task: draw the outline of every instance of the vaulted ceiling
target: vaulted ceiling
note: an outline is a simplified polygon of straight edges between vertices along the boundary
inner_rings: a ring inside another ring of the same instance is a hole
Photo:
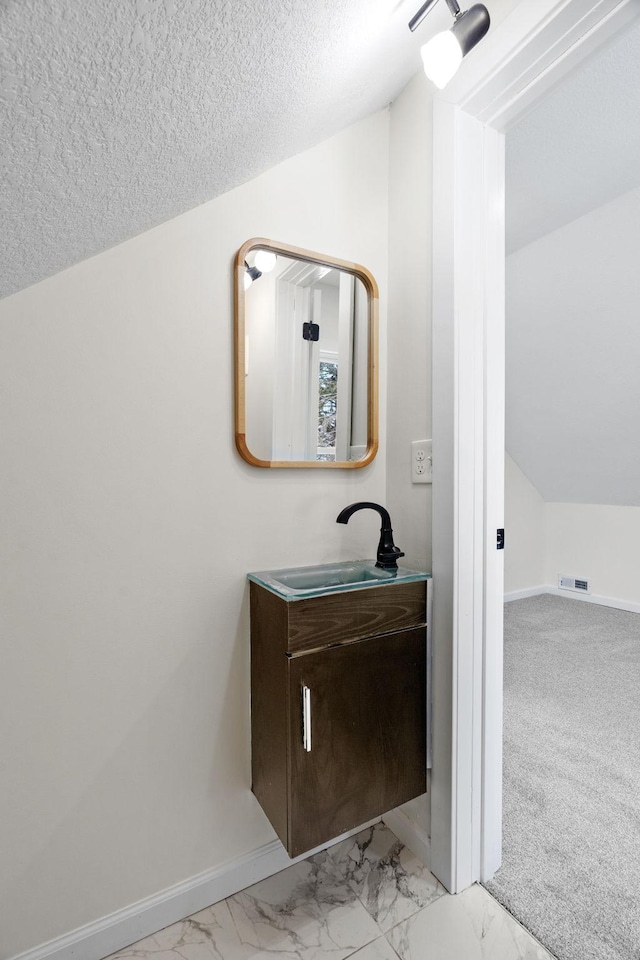
[[[512,252],[640,185],[640,23],[639,19],[585,62],[518,124],[509,131],[506,142],[507,164],[507,253]]]
[[[0,231],[0,297],[13,292],[235,187],[280,161],[311,146],[393,101],[419,66],[419,47],[431,34],[451,24],[445,3],[440,3],[417,34],[412,35],[406,25],[420,2],[407,0],[165,0],[0,0]]]
[[[640,248],[640,21],[585,63],[507,135],[507,216],[508,222],[507,301],[507,450],[546,501],[640,506],[640,345],[638,252]]]
[[[550,233],[512,254],[507,260],[507,450],[546,501],[640,506],[640,345],[638,252],[640,248],[640,187]]]

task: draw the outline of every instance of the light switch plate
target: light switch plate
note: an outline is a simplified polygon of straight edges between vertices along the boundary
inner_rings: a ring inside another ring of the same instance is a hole
[[[411,442],[411,461],[412,483],[432,483],[432,439],[416,441]]]

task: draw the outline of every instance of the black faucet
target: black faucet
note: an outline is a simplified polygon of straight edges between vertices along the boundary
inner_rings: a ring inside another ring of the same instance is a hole
[[[356,502],[343,509],[338,516],[336,522],[346,524],[354,513],[363,509],[371,509],[376,511],[380,514],[382,521],[378,546],[376,567],[391,570],[397,570],[397,559],[405,555],[399,548],[394,545],[390,516],[387,510],[379,504],[371,502]]]

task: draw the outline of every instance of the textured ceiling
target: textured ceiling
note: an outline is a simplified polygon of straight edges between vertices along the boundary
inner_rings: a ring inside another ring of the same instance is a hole
[[[219,195],[393,101],[419,66],[418,46],[452,22],[443,1],[413,36],[406,27],[420,0],[128,0],[0,0],[0,298]],[[635,186],[640,135],[640,29],[630,30],[575,74],[508,135],[508,244],[511,251]],[[487,0],[494,27],[516,4],[518,0]],[[544,170],[544,189],[537,174]]]
[[[509,131],[507,139],[507,251],[512,252],[640,185],[640,24],[639,20],[584,63],[514,128]]]
[[[5,296],[222,193],[390,103],[419,67],[418,47],[433,33],[452,22],[442,2],[415,36],[406,25],[419,3],[414,0],[185,0],[0,0],[0,231],[0,296]]]

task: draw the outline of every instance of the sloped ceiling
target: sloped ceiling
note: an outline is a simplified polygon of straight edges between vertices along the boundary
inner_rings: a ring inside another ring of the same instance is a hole
[[[507,261],[507,450],[546,501],[640,506],[640,272],[637,265],[640,248],[640,187],[514,253]]]
[[[575,71],[547,98],[509,132],[506,140],[507,216],[507,253],[512,252],[640,185],[640,23],[639,19]]]
[[[507,400],[506,445],[509,453],[546,501],[640,506],[640,271],[637,266],[640,236],[640,25],[626,31],[572,76],[507,135],[507,205],[511,254],[507,259]]]
[[[448,28],[452,20],[442,2],[415,35],[406,26],[419,4],[418,0],[98,0],[0,0],[0,231],[0,296],[5,296],[222,193],[390,103],[419,68],[419,48],[435,31]]]

